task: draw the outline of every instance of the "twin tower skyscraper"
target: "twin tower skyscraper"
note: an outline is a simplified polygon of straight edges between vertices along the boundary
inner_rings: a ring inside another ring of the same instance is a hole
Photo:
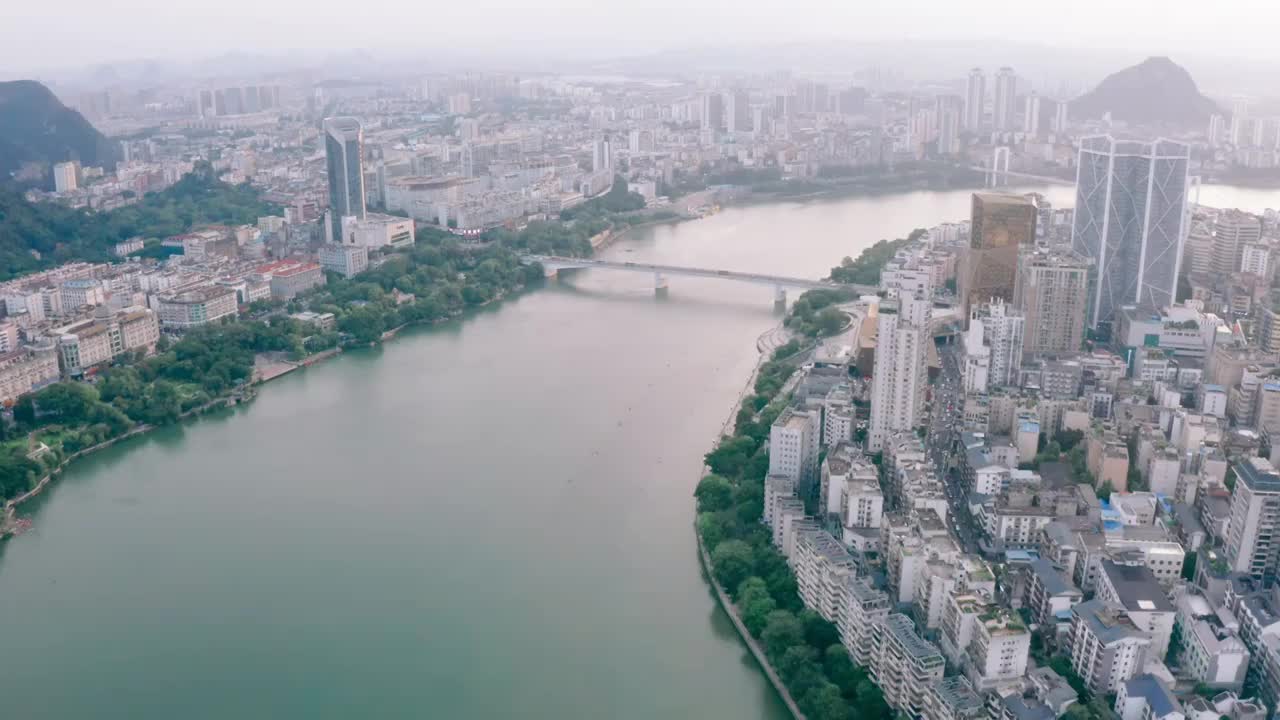
[[[1188,230],[1188,195],[1195,181],[1188,175],[1190,158],[1188,145],[1160,138],[1150,142],[1117,139],[1109,135],[1085,137],[1080,143],[1076,202],[1072,232],[1072,250],[1092,261],[1089,327],[1109,326],[1121,306],[1136,305],[1157,309],[1174,303],[1183,247]]]

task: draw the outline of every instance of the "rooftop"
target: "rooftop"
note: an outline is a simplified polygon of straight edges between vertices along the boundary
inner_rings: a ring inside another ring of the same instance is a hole
[[[1143,674],[1128,680],[1126,684],[1126,694],[1130,697],[1139,697],[1144,698],[1150,707],[1152,717],[1163,717],[1175,712],[1182,713],[1182,706],[1166,686],[1151,674]]]
[[[1174,607],[1155,578],[1151,570],[1145,566],[1123,565],[1104,559],[1101,564],[1102,570],[1118,596],[1120,602],[1127,611],[1152,612],[1174,612]]]

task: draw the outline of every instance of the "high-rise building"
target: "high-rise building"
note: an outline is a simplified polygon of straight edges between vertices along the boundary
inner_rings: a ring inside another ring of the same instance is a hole
[[[1015,307],[1023,313],[1025,320],[1023,347],[1024,354],[1030,356],[1047,353],[1062,353],[1079,351],[1082,346],[1088,299],[1088,262],[1072,254],[1047,252],[1033,252],[1020,258],[1015,290]]]
[[[813,487],[817,477],[821,427],[818,410],[804,411],[787,408],[779,415],[771,426],[769,475],[785,477],[794,482],[802,496]]]
[[[53,165],[53,173],[55,185],[55,191],[59,193],[69,192],[77,189],[78,175],[76,163],[72,162],[63,162]]]
[[[362,157],[363,149],[363,132],[359,121],[352,117],[333,117],[325,120],[323,125],[325,135],[329,196],[330,223],[333,241],[340,242],[342,235],[342,218],[348,216],[363,220],[366,213]]]
[[[702,128],[705,130],[719,131],[724,125],[723,112],[723,98],[721,94],[717,92],[709,92],[703,96],[703,106],[701,115],[702,121]]]
[[[964,254],[957,288],[964,315],[968,317],[971,306],[996,298],[1012,302],[1019,254],[1030,251],[1034,246],[1036,230],[1037,208],[1031,199],[1022,195],[998,193],[976,193],[972,195],[970,243]]]
[[[959,136],[963,110],[963,98],[957,95],[940,95],[935,99],[934,122],[936,128],[937,148],[938,155],[953,155],[961,152]]]
[[[729,103],[726,115],[728,133],[740,133],[752,131],[751,108],[747,91],[743,89],[734,89],[728,95]]]
[[[1060,134],[1066,133],[1069,123],[1068,110],[1069,106],[1067,102],[1063,100],[1058,100],[1056,104],[1054,119],[1051,130],[1055,133]]]
[[[927,369],[927,345],[930,337],[928,327],[931,314],[931,288],[917,296],[901,294],[895,299],[885,299],[879,304],[877,321],[878,333],[871,396],[871,413],[867,444],[871,452],[880,451],[892,433],[912,429],[921,422]]]
[[[1246,573],[1267,582],[1275,580],[1280,571],[1280,540],[1274,539],[1280,531],[1280,474],[1266,458],[1255,457],[1233,465],[1236,481],[1232,493],[1226,542],[1227,560],[1233,572]]]
[[[1011,67],[1001,67],[996,75],[995,88],[993,99],[993,126],[995,130],[1000,131],[1014,130],[1015,126],[1015,110],[1017,77]]]
[[[608,137],[603,137],[596,140],[593,145],[592,170],[597,173],[604,172],[611,172],[613,165],[613,157],[611,141]]]
[[[989,383],[994,386],[1017,384],[1022,363],[1025,327],[1025,320],[1022,313],[997,298],[995,301],[974,307],[970,320],[970,333],[977,333],[976,340],[987,349],[989,357]]]
[[[1184,243],[1183,258],[1180,270],[1184,275],[1206,275],[1212,271],[1213,265],[1214,236],[1207,222],[1193,217],[1190,223],[1190,228]]]
[[[970,132],[977,132],[982,128],[984,119],[986,94],[985,87],[985,75],[981,68],[973,68],[969,74],[966,91],[964,113],[964,128]]]
[[[1041,124],[1041,97],[1033,91],[1030,95],[1028,95],[1025,102],[1023,132],[1030,137],[1035,137],[1039,135]]]
[[[1222,143],[1226,136],[1226,121],[1223,115],[1219,113],[1215,113],[1210,116],[1209,127],[1207,133],[1207,141],[1211,147],[1216,146]]]
[[[1186,231],[1189,147],[1163,138],[1150,142],[1118,140],[1109,135],[1082,138],[1079,153],[1072,244],[1075,251],[1094,262],[1089,326],[1109,325],[1122,305],[1137,304],[1159,308],[1173,303],[1176,292],[1176,281]]]
[[[1224,277],[1240,270],[1243,252],[1245,245],[1259,242],[1261,235],[1261,219],[1257,216],[1240,211],[1232,210],[1220,214],[1213,223],[1213,238],[1212,271],[1220,277]]]

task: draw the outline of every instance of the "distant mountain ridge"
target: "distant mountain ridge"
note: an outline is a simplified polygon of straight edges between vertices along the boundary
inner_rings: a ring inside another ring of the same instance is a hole
[[[1133,125],[1162,125],[1183,128],[1203,128],[1207,123],[1210,115],[1220,110],[1215,103],[1200,92],[1195,82],[1187,71],[1167,57],[1152,57],[1138,64],[1109,75],[1093,90],[1069,103],[1072,118],[1097,119],[1109,112],[1113,120]]]
[[[109,165],[116,160],[114,145],[77,112],[63,105],[46,86],[34,80],[0,82],[0,183],[6,183],[17,173],[37,177],[45,186],[51,183],[51,167],[55,163],[77,159],[85,166]]]

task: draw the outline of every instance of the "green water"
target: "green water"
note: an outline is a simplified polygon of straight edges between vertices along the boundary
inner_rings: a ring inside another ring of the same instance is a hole
[[[355,352],[272,383],[246,408],[136,439],[75,464],[46,496],[23,508],[35,528],[7,544],[0,562],[0,716],[16,718],[710,718],[779,720],[786,713],[718,608],[699,571],[694,548],[691,493],[705,452],[731,409],[756,358],[755,338],[777,322],[771,287],[671,277],[668,298],[655,298],[646,274],[585,271],[448,326],[410,332],[379,350]],[[822,203],[755,205],[682,225],[649,228],[606,251],[608,257],[814,277],[876,240],[967,214],[968,192],[899,194]]]

